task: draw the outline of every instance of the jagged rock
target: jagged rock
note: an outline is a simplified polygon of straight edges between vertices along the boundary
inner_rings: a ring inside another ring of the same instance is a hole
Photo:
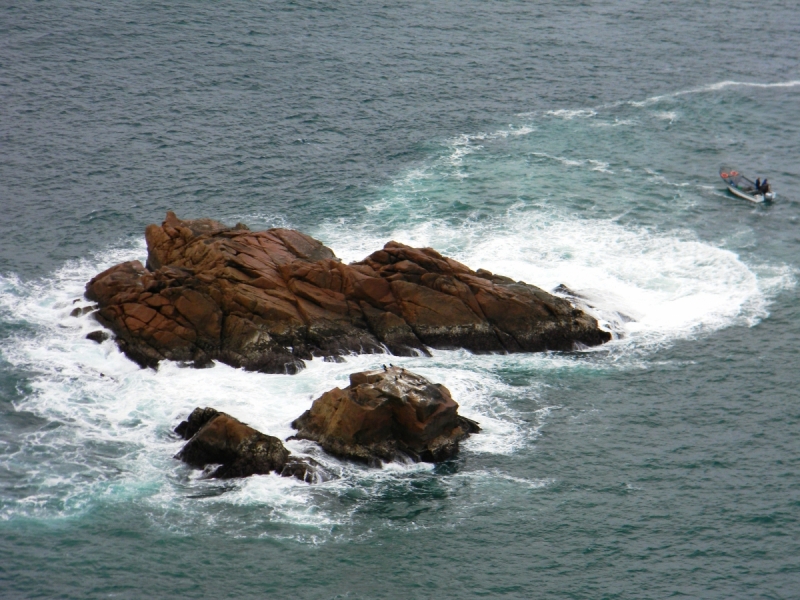
[[[278,473],[283,476],[293,476],[310,483],[316,477],[316,469],[306,460],[293,457],[278,438],[264,434],[228,415],[211,408],[198,408],[191,413],[187,420],[182,422],[175,428],[175,432],[188,442],[178,454],[177,458],[196,468],[204,468],[208,465],[219,465],[209,476],[217,478],[247,477],[256,474]]]
[[[162,226],[147,226],[148,265],[136,261],[122,263],[94,277],[86,286],[86,297],[100,305],[94,317],[115,333],[118,345],[128,357],[143,366],[155,366],[163,359],[189,362],[200,368],[216,360],[238,367],[265,372],[296,373],[313,356],[334,358],[349,353],[390,352],[397,355],[429,354],[427,348],[465,348],[474,352],[520,352],[571,349],[576,346],[593,346],[609,340],[611,335],[598,328],[597,321],[562,299],[535,287],[481,270],[475,271],[428,248],[416,249],[392,241],[361,262],[343,265],[325,245],[297,231],[282,229],[253,232],[240,224],[232,229],[209,219],[182,221],[170,212]]]
[[[320,444],[325,451],[337,456],[352,459],[377,466],[384,462],[406,457],[416,461],[438,462],[452,458],[457,454],[460,441],[480,430],[478,424],[457,414],[458,405],[452,398],[448,389],[398,366],[351,374],[349,386],[345,389],[333,388],[314,401],[311,408],[291,424],[299,432],[292,438],[312,440]]]

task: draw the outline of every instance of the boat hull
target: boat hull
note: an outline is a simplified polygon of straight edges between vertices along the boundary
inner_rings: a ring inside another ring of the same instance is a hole
[[[733,186],[729,185],[728,184],[727,188],[730,192],[736,196],[754,203],[763,203],[765,200],[765,194],[750,194],[743,191]],[[766,195],[770,197],[770,201],[775,194],[770,193]]]

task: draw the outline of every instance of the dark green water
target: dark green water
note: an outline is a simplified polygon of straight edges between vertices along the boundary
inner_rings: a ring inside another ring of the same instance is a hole
[[[790,3],[773,1],[750,8],[700,3],[321,3],[102,3],[4,4],[0,9],[0,477],[0,598],[787,598],[800,597],[800,447],[798,254],[800,108],[799,17]],[[467,442],[458,460],[440,465],[390,465],[378,471],[333,460],[308,442],[288,442],[291,451],[318,459],[339,477],[314,487],[272,476],[232,482],[207,481],[171,458],[180,446],[169,431],[196,406],[214,406],[280,438],[317,395],[387,357],[352,357],[342,364],[314,362],[296,377],[246,373],[223,366],[197,371],[166,364],[157,372],[139,370],[114,348],[83,339],[97,324],[69,316],[89,277],[119,261],[144,257],[143,229],[169,211],[258,227],[291,226],[321,239],[345,260],[360,259],[391,239],[435,248],[462,261],[550,289],[562,283],[579,292],[616,339],[601,349],[561,354],[486,356],[437,351],[433,358],[391,359],[449,387],[464,413],[485,429]],[[716,174],[721,163],[770,179],[779,200],[759,207],[728,195]]]

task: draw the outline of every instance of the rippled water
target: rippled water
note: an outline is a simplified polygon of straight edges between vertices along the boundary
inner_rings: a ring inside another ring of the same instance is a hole
[[[797,44],[800,20],[789,3],[771,2],[750,8],[686,3],[488,3],[363,5],[359,3],[170,4],[69,2],[52,5],[4,5],[0,10],[0,386],[0,597],[465,598],[477,596],[599,598],[789,598],[800,589],[798,403],[798,166],[800,79]],[[214,406],[282,439],[316,396],[387,357],[355,356],[340,364],[313,361],[297,376],[262,375],[228,368],[140,370],[109,342],[99,345],[83,338],[97,323],[70,316],[90,276],[120,261],[144,257],[143,229],[169,211],[258,227],[293,226],[325,242],[344,260],[359,260],[391,239],[431,247],[466,263],[552,289],[561,283],[580,293],[614,340],[586,352],[498,356],[439,351],[431,358],[391,359],[449,387],[464,413],[484,429],[464,444],[459,459],[442,465],[390,465],[378,471],[331,459],[310,442],[287,442],[292,452],[314,456],[338,477],[318,486],[272,476],[209,482],[171,458],[181,445],[170,430],[196,406]],[[726,194],[715,173],[723,162],[770,180],[779,197],[773,205],[754,206]]]

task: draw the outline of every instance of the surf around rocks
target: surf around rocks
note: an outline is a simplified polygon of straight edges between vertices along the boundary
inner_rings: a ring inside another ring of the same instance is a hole
[[[86,297],[98,304],[93,316],[112,331],[122,352],[143,367],[155,367],[163,360],[181,361],[196,367],[211,366],[214,361],[265,373],[296,373],[313,356],[335,361],[350,353],[388,353],[398,355],[430,355],[429,349],[466,349],[478,353],[536,352],[597,345],[610,340],[610,334],[600,329],[596,320],[563,299],[528,284],[482,270],[474,270],[429,248],[413,248],[393,241],[361,261],[345,265],[321,242],[294,230],[281,229],[253,232],[241,223],[232,228],[211,219],[182,220],[170,211],[161,226],[151,225],[146,228],[147,262],[123,262],[94,277],[86,286]],[[456,457],[460,441],[481,430],[477,423],[457,414],[458,406],[446,388],[396,366],[351,374],[349,387],[329,390],[291,424],[298,432],[291,438],[316,441],[327,454],[376,466],[394,460],[437,462]],[[192,466],[209,470],[208,477],[226,478],[275,473],[311,482],[323,480],[328,476],[314,460],[292,456],[281,441],[212,408],[198,408],[175,430],[187,443],[176,457]],[[103,331],[93,333],[103,343]]]
[[[429,354],[429,350],[462,348],[478,353],[501,353],[570,350],[577,346],[594,346],[610,340],[610,334],[600,329],[596,320],[568,302],[537,287],[480,269],[476,271],[429,248],[413,248],[393,241],[363,260],[346,266],[321,242],[294,230],[278,229],[255,232],[240,223],[232,228],[210,219],[182,220],[170,211],[161,226],[151,224],[146,230],[148,257],[145,266],[138,261],[123,262],[94,277],[86,286],[86,296],[99,305],[94,317],[113,332],[121,351],[140,365],[154,367],[163,359],[187,362],[197,367],[209,366],[216,360],[237,367],[269,373],[296,373],[313,356],[334,360],[351,353]]]
[[[381,369],[350,374],[350,386],[343,389],[333,388],[314,401],[311,407],[291,424],[299,432],[290,438],[315,441],[330,455],[379,467],[385,462],[396,460],[439,462],[451,459],[457,455],[460,442],[481,429],[477,423],[457,414],[458,406],[447,389],[401,367],[385,367]],[[188,442],[175,457],[194,467],[208,470],[208,477],[225,479],[272,473],[294,477],[307,482],[320,482],[330,477],[314,459],[293,457],[279,439],[260,432],[229,415],[212,408],[198,408],[175,428],[175,433]]]

